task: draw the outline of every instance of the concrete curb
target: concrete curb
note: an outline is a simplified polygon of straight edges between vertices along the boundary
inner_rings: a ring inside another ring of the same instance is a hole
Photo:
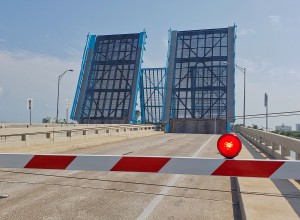
[[[240,185],[237,177],[236,180],[236,191],[239,205],[240,211],[240,215],[242,216],[240,216],[242,220],[246,220],[247,219],[246,216],[244,204],[242,198],[240,191]]]
[[[247,179],[243,178],[238,178],[238,182],[237,186],[240,203],[241,219],[269,219],[278,220],[286,218],[287,215],[289,219],[299,219],[298,215],[294,208],[300,203],[291,205],[287,198],[283,196],[269,197],[263,197],[264,192],[265,193],[281,195],[284,192],[278,188],[274,182],[274,180],[269,179],[255,178],[251,178]],[[258,147],[241,135],[238,136],[250,145],[249,146],[243,145],[242,151],[238,157],[250,159],[253,158],[260,158],[260,156],[266,159],[269,156]],[[293,189],[287,188],[286,194],[292,194],[294,193]],[[261,195],[259,197],[254,193],[251,192],[256,192]]]

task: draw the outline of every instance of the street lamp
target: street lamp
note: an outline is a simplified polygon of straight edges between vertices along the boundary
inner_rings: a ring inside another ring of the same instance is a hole
[[[236,66],[242,73],[243,71],[244,77],[244,93],[243,108],[243,125],[245,128],[245,103],[246,99],[245,101],[246,97],[245,99],[246,93],[246,68],[243,68],[235,64],[235,68]]]
[[[59,100],[59,96],[60,82],[61,78],[68,72],[73,72],[73,69],[68,69],[70,70],[67,70],[60,75],[58,77],[58,87],[57,102],[57,108],[56,119],[56,123],[58,123],[58,110]]]
[[[245,105],[246,99],[245,101],[246,97],[245,99],[246,93],[246,68],[243,68],[235,64],[235,67],[241,71],[242,73],[243,71],[244,77],[244,92],[243,107],[243,125],[245,128]],[[227,62],[223,62],[223,64],[228,65],[228,63]]]

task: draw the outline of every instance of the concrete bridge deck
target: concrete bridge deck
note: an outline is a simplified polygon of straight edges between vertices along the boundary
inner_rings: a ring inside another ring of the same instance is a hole
[[[9,194],[8,198],[0,199],[0,219],[239,219],[243,217],[250,219],[299,219],[300,195],[299,184],[293,180],[284,180],[272,181],[268,179],[240,178],[219,177],[157,174],[96,172],[70,171],[43,170],[0,169],[0,194]],[[219,135],[183,134],[152,134],[151,136],[137,137],[126,140],[121,137],[102,137],[108,139],[100,145],[94,144],[78,147],[69,147],[59,146],[47,148],[46,153],[103,154],[118,155],[189,156],[218,158],[222,156],[217,152],[216,143]],[[243,148],[239,158],[254,158],[264,157],[266,156],[245,140]],[[46,146],[28,146],[30,147],[1,148],[0,152],[7,152],[12,149],[14,152],[41,153]],[[114,140],[118,142],[109,143]]]

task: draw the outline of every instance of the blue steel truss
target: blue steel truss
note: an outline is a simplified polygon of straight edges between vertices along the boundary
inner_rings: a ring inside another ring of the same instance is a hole
[[[136,117],[137,115],[135,114],[137,103],[137,97],[139,91],[140,93],[140,101],[141,99],[141,89],[142,73],[141,65],[143,62],[143,54],[146,49],[145,48],[145,44],[147,36],[146,31],[144,28],[143,32],[140,33],[139,46],[141,49],[140,56],[140,60],[138,68],[139,69],[137,79],[136,89],[135,96],[134,101],[135,99],[133,110],[134,114],[132,114],[131,121],[131,123],[137,124],[138,122],[138,118]],[[142,112],[141,115],[143,114]],[[141,103],[143,103],[142,101]]]
[[[141,97],[141,113],[142,123],[151,123],[156,124],[161,123],[163,119],[164,99],[165,80],[166,72],[166,68],[143,68],[142,71],[142,80],[140,81],[141,91],[140,89]]]
[[[83,82],[85,71],[85,70],[89,69],[88,64],[90,63],[88,59],[89,55],[91,56],[92,52],[94,49],[94,47],[96,39],[96,35],[92,35],[88,34],[87,36],[87,40],[83,55],[81,66],[81,68],[78,81],[75,95],[73,103],[72,110],[70,117],[73,120],[79,120],[78,114],[79,115],[81,115],[82,97],[80,99],[80,95],[82,96],[84,92],[84,89],[81,87],[85,86],[82,84],[86,84]]]
[[[141,72],[142,52],[144,48],[145,37],[146,33],[141,31],[141,33],[116,35],[104,35],[94,36],[94,45],[90,47],[90,37],[88,40],[84,54],[82,67],[79,79],[73,107],[73,118],[81,123],[128,123],[135,120],[135,111],[138,88]],[[92,53],[87,60],[87,48],[92,49]]]
[[[227,118],[227,65],[223,63],[227,62],[227,39],[228,31],[226,27],[222,29],[201,30],[191,31],[178,31],[176,41],[175,66],[173,78],[171,108],[171,118],[204,118],[208,119],[217,118]]]

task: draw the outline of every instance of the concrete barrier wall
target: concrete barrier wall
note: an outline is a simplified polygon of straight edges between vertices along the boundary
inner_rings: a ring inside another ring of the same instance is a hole
[[[260,148],[267,153],[275,158],[280,159],[293,159],[291,156],[293,152],[295,154],[295,158],[296,160],[300,160],[300,140],[272,133],[259,130],[255,129],[240,127],[238,131],[245,138],[256,146]]]
[[[108,136],[129,136],[144,132],[157,132],[157,129],[155,125],[126,125],[107,125],[91,126],[69,127],[56,127],[48,128],[42,127],[20,128],[16,129],[16,128],[7,129],[0,131],[0,147],[3,146],[9,147],[10,146],[29,146],[43,144],[52,144],[71,141],[80,140],[103,137]]]
[[[51,127],[49,128],[55,127],[53,128],[60,127],[86,127],[105,126],[111,126],[120,125],[118,124],[66,124],[48,123],[32,123],[31,125],[27,123],[0,123],[0,133],[3,129],[22,128],[41,128],[46,127],[44,128]]]

